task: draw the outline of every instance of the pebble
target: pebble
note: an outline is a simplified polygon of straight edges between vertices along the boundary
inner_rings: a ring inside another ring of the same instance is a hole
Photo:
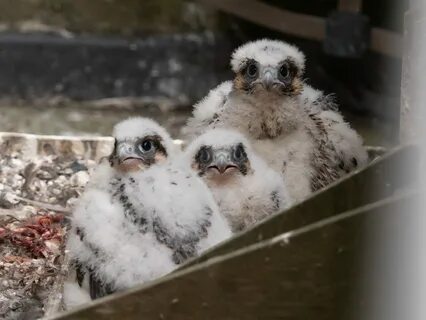
[[[96,165],[96,161],[77,158],[65,158],[54,155],[44,156],[36,156],[32,158],[24,158],[20,152],[13,152],[13,154],[0,156],[0,208],[11,209],[15,218],[24,220],[40,213],[40,209],[16,199],[15,194],[28,199],[57,205],[73,207],[77,200],[77,196],[82,194],[90,177],[90,173]],[[36,259],[24,250],[9,243],[0,245],[0,318],[3,312],[10,312],[13,308],[17,311],[22,308],[18,301],[31,306],[30,309],[33,314],[42,316],[43,300],[49,298],[50,291],[58,276],[62,271],[61,260],[56,258],[63,254],[64,249],[62,243],[55,239],[45,241],[45,245],[48,250],[47,257]],[[7,224],[7,228],[14,230],[20,226],[14,221]],[[16,260],[6,260],[5,257],[12,257],[17,256]]]
[[[71,179],[71,184],[75,186],[77,186],[86,185],[88,182],[90,178],[88,173],[85,171],[80,171],[73,175],[73,176]]]

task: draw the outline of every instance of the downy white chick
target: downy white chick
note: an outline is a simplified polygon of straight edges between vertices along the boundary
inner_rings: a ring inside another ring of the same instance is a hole
[[[120,134],[119,130],[115,130],[116,147],[111,160],[112,166],[103,165],[96,177],[94,187],[87,189],[74,213],[73,230],[68,245],[73,259],[77,261],[79,282],[83,287],[85,281],[92,299],[104,296],[110,293],[153,280],[170,272],[187,259],[198,255],[204,250],[229,237],[231,233],[228,225],[219,212],[210,191],[198,177],[177,165],[170,158],[172,146],[170,137],[163,131],[145,127],[133,132],[140,136],[130,139]],[[120,147],[120,142],[128,141],[127,147]],[[118,125],[115,129],[126,128],[130,127]],[[99,187],[105,183],[109,184],[107,188]],[[149,148],[146,141],[151,141]],[[168,154],[169,158],[164,162]]]
[[[231,89],[223,104],[212,98],[217,95],[213,90],[205,100],[195,106],[193,116],[188,122],[187,131],[194,136],[210,128],[220,127],[236,129],[249,137],[254,149],[276,170],[280,172],[286,177],[291,196],[297,201],[302,200],[311,193],[327,185],[347,172],[350,167],[345,165],[349,161],[353,167],[364,165],[366,158],[366,153],[358,136],[343,120],[338,112],[316,107],[322,103],[329,101],[321,94],[315,95],[315,90],[306,89],[303,79],[305,64],[305,58],[298,48],[281,41],[261,40],[244,44],[232,54],[231,65],[235,75]],[[200,116],[206,112],[202,110],[209,110],[208,114],[213,115],[209,120]]]
[[[215,129],[207,132],[192,142],[185,152],[186,161],[191,164],[192,169],[203,179],[212,191],[222,213],[228,220],[234,232],[242,231],[269,216],[285,209],[292,203],[289,196],[281,174],[273,170],[260,158],[255,154],[246,138],[236,131],[223,129]]]
[[[168,265],[163,263],[168,259],[160,259],[165,255],[154,247],[147,246],[147,248],[137,245],[143,240],[136,227],[127,222],[125,217],[131,211],[125,197],[120,190],[121,181],[127,177],[129,173],[144,170],[155,164],[164,163],[169,156],[175,157],[178,153],[178,149],[173,145],[173,141],[164,128],[154,121],[146,118],[132,118],[119,123],[114,127],[113,134],[115,141],[114,149],[108,161],[102,161],[91,178],[86,190],[74,212],[72,228],[70,232],[67,245],[72,263],[76,272],[71,272],[69,281],[65,285],[64,295],[65,302],[69,308],[112,292],[117,286],[109,278],[105,278],[101,266],[109,267],[114,271],[114,260],[111,255],[114,251],[122,246],[129,251],[118,251],[116,258],[125,263],[138,257],[129,253],[148,254],[151,249],[153,255],[158,255],[161,266],[150,272],[149,277],[154,277],[168,272]],[[120,252],[131,255],[126,259],[120,256]],[[116,276],[119,284],[127,283]],[[112,262],[108,264],[100,264],[100,260]],[[115,239],[114,245],[107,240]]]

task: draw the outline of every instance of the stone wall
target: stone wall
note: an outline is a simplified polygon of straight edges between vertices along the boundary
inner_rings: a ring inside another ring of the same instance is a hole
[[[0,0],[0,24],[3,29],[24,31],[41,29],[40,31],[51,29],[66,30],[70,32],[79,34],[84,33],[108,35],[139,36],[149,34],[189,32],[196,32],[214,28],[216,19],[215,14],[191,1],[171,0],[36,0]]]

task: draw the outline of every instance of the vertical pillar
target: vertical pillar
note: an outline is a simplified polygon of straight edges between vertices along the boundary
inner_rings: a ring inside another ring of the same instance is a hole
[[[411,0],[410,10],[405,14],[405,23],[403,51],[402,76],[401,93],[400,128],[400,142],[405,143],[419,140],[423,138],[426,131],[426,55],[426,5],[423,0]]]

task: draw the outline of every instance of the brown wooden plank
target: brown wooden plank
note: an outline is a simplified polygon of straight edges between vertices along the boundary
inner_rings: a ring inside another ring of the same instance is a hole
[[[325,19],[315,16],[297,13],[272,6],[257,0],[245,0],[243,4],[238,0],[197,0],[200,2],[254,23],[283,33],[308,39],[322,41],[325,37]],[[400,57],[402,50],[402,36],[396,33],[380,28],[372,28],[370,48],[379,53],[396,57]],[[342,8],[355,9],[358,0],[344,0],[342,3]]]
[[[368,297],[362,294],[361,285],[365,279],[361,270],[367,270],[371,265],[365,250],[368,245],[366,241],[376,227],[381,236],[390,235],[397,240],[402,226],[395,230],[395,220],[403,215],[408,219],[417,196],[412,195],[400,195],[330,218],[227,255],[174,274],[148,286],[105,298],[86,308],[57,318],[65,320],[82,319],[217,319],[304,319],[332,320],[352,319],[352,307],[359,312],[369,307]]]
[[[359,12],[362,10],[362,0],[339,0],[338,4],[338,8],[340,11],[344,11]]]
[[[217,247],[210,250],[200,257],[188,262],[184,267],[207,260],[213,257],[225,254],[265,239],[269,239],[285,232],[305,226],[329,217],[379,200],[393,195],[396,191],[414,186],[417,180],[419,158],[417,146],[404,146],[397,148],[360,171],[353,173],[344,179],[315,194],[310,198],[283,213],[274,216],[264,221],[245,233],[238,235]]]
[[[322,40],[325,36],[325,22],[322,18],[304,14],[296,13],[288,10],[280,9],[257,0],[244,0],[243,2],[238,0],[198,0],[200,2],[213,7],[260,25],[271,29],[291,35],[299,36],[305,38],[315,40]]]
[[[370,48],[374,51],[383,54],[395,57],[402,57],[403,39],[401,35],[384,29],[378,28],[372,28],[371,33]]]

